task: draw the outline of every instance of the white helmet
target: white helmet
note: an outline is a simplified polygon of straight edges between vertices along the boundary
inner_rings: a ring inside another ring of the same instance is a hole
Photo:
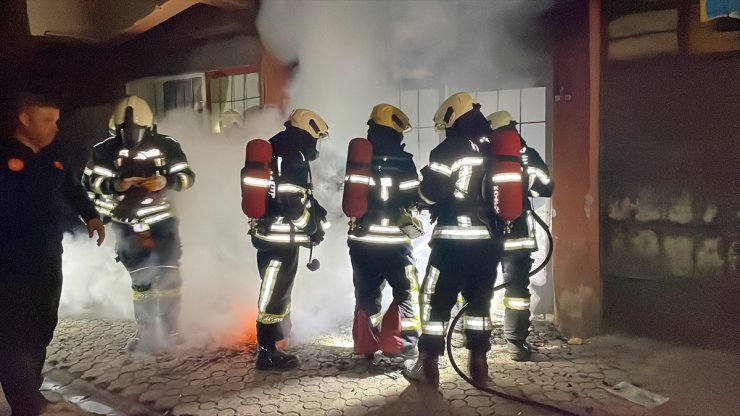
[[[369,120],[379,125],[389,127],[400,133],[405,133],[411,130],[411,125],[408,117],[401,109],[389,104],[378,104],[372,109]]]
[[[127,96],[116,105],[113,114],[113,121],[116,126],[120,126],[125,122],[126,108],[131,107],[133,111],[133,123],[139,126],[152,128],[153,124],[153,114],[149,106],[146,101],[136,96]]]
[[[507,126],[512,123],[512,118],[511,114],[507,111],[498,111],[491,114],[487,117],[491,126],[491,129],[495,130],[502,127]]]
[[[142,140],[144,136],[150,132],[153,126],[153,114],[149,106],[146,101],[136,96],[127,96],[115,106],[112,117],[117,132],[122,139],[124,146],[128,148],[135,148]]]
[[[311,110],[303,109],[294,109],[291,113],[286,124],[303,130],[309,133],[313,138],[318,139],[326,137],[328,134],[328,126],[323,119]]]
[[[459,92],[446,99],[439,107],[433,119],[436,131],[442,131],[453,126],[455,121],[465,114],[474,109],[476,104],[472,96],[465,92]]]

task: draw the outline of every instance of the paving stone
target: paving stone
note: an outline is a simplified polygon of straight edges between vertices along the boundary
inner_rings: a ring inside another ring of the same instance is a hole
[[[543,393],[548,397],[548,398],[554,401],[569,401],[573,399],[572,395],[567,392],[555,390],[556,391],[551,391]]]
[[[343,413],[344,413],[344,416],[357,416],[366,415],[368,412],[368,408],[360,405],[361,406],[351,406],[345,409]]]
[[[278,408],[277,406],[273,405],[264,405],[266,406],[261,406],[260,411],[262,413],[272,413],[277,412]]]
[[[469,416],[478,415],[478,413],[475,409],[468,407],[456,407],[451,409],[450,410],[450,415],[457,416]]]
[[[166,396],[168,397],[162,397],[156,400],[154,404],[154,408],[158,410],[167,410],[172,408],[176,406],[180,403],[180,398],[178,397]]]
[[[188,403],[182,404],[182,403],[175,406],[172,410],[173,415],[179,416],[190,415],[195,415],[199,414],[200,409],[199,408],[199,403]]]
[[[124,396],[131,397],[137,397],[147,390],[149,389],[149,385],[145,383],[144,384],[132,385],[125,388],[120,394]]]
[[[397,376],[399,367],[394,364],[352,360],[350,350],[308,343],[291,347],[302,359],[300,368],[285,372],[262,372],[254,369],[255,351],[254,341],[233,348],[191,349],[152,355],[127,353],[122,349],[134,329],[134,324],[96,320],[63,321],[49,350],[46,369],[67,369],[77,377],[82,377],[98,387],[131,400],[136,400],[163,414],[208,416],[276,415],[311,415],[372,414],[376,415],[413,414],[428,416],[453,414],[500,415],[536,414],[531,407],[486,395],[460,379],[444,357],[440,361],[441,386],[439,392],[422,389]],[[606,392],[604,382],[610,385],[628,376],[612,357],[622,353],[620,348],[568,347],[541,337],[553,336],[549,331],[534,332],[530,341],[542,348],[533,361],[518,363],[509,359],[499,339],[488,356],[493,382],[491,386],[504,392],[572,409],[585,416],[644,415],[646,410]],[[467,352],[455,350],[455,357],[464,369]],[[341,334],[351,341],[351,331]],[[631,374],[632,381],[640,381]]]
[[[490,395],[481,396],[468,396],[465,400],[468,405],[474,408],[484,407],[488,407],[492,406],[492,400]]]

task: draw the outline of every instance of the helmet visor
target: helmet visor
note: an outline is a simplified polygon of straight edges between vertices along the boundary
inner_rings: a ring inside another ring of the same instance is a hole
[[[138,125],[134,121],[133,107],[127,107],[125,112],[124,121],[122,124],[118,126],[124,146],[128,148],[136,148],[142,140],[147,130],[147,127]]]
[[[141,142],[146,132],[147,128],[133,124],[127,124],[125,123],[119,127],[120,134],[123,142],[123,145],[127,148],[134,148],[138,146]]]

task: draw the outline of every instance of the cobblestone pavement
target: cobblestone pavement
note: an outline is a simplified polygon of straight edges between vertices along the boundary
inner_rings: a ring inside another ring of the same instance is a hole
[[[442,361],[440,392],[421,389],[405,380],[400,373],[400,363],[378,356],[372,361],[353,358],[349,331],[345,329],[318,338],[312,343],[288,348],[301,358],[300,368],[287,372],[261,372],[254,369],[255,345],[251,343],[211,350],[185,349],[152,355],[132,354],[125,351],[124,345],[134,331],[133,322],[94,320],[62,320],[50,348],[45,373],[47,381],[43,389],[51,400],[72,402],[89,411],[109,415],[196,415],[211,416],[258,415],[555,415],[560,413],[486,394],[474,388],[459,378],[445,357]],[[582,415],[734,415],[740,403],[735,393],[740,390],[736,374],[740,367],[740,356],[736,354],[674,347],[652,341],[611,336],[594,338],[581,345],[568,345],[547,322],[536,322],[530,341],[541,349],[531,362],[517,363],[510,360],[498,342],[489,355],[493,389]],[[670,398],[669,402],[654,408],[644,407],[610,393],[607,389],[620,381],[627,381]],[[455,356],[459,366],[465,368],[465,355],[461,349]],[[693,364],[680,371],[675,363],[687,363],[689,356]],[[46,412],[50,415],[74,414],[58,410]]]

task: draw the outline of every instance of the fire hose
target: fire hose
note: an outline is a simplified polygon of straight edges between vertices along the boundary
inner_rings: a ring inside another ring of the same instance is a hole
[[[470,384],[474,385],[473,380],[458,367],[453,355],[452,338],[454,329],[459,320],[472,302],[466,302],[454,317],[449,327],[446,339],[447,352],[450,363],[453,368],[461,378]],[[508,394],[501,391],[486,387],[475,387],[480,390],[499,397],[518,402],[542,408],[565,415],[572,416],[579,416],[576,414],[554,406],[529,399]],[[551,259],[553,250],[553,239],[548,226],[534,211],[531,211],[535,220],[543,229],[547,235],[548,239],[548,252],[543,262],[527,274],[527,279],[542,270]],[[486,291],[473,301],[476,301],[485,297],[492,297],[493,293],[497,291],[505,288],[512,284],[516,280],[513,280],[494,287],[491,291]]]

